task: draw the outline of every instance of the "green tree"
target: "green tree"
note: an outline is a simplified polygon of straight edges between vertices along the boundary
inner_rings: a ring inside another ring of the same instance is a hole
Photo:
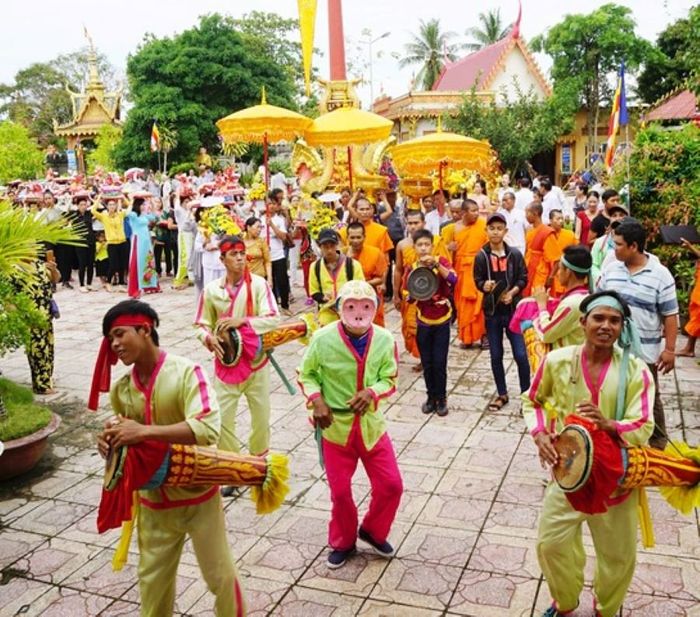
[[[693,8],[688,18],[681,19],[671,24],[659,34],[652,52],[646,62],[637,82],[637,90],[641,99],[645,102],[651,104],[663,96],[685,83],[694,67],[700,62],[700,58],[692,58],[690,51],[693,40],[699,36],[697,30],[693,34],[690,18],[693,12],[700,15],[700,5]]]
[[[629,73],[633,72],[648,55],[651,47],[649,43],[635,34],[635,23],[629,8],[613,4],[606,4],[591,13],[569,15],[547,32],[534,38],[529,45],[535,51],[543,51],[552,57],[553,63],[551,74],[555,84],[567,84],[567,89],[576,89],[580,94],[579,102],[587,111],[587,130],[589,149],[593,149],[597,139],[597,130],[601,104],[609,102],[614,91],[614,75],[623,60]]]
[[[29,134],[28,129],[22,125],[11,121],[2,121],[0,125],[0,185],[15,179],[33,179],[41,175],[43,163],[43,156],[37,144]]]
[[[238,32],[232,19],[213,14],[201,18],[197,26],[171,38],[158,39],[148,35],[139,48],[128,60],[127,71],[131,96],[134,103],[125,123],[123,137],[116,151],[116,162],[124,168],[134,165],[155,166],[156,156],[149,150],[149,138],[153,120],[177,130],[178,144],[170,154],[173,163],[193,160],[199,147],[203,145],[213,152],[217,150],[218,138],[215,122],[233,111],[259,103],[262,86],[266,87],[268,102],[288,108],[295,108],[295,86],[289,75],[282,71],[275,61],[251,48],[249,40]]]
[[[68,122],[72,117],[72,108],[71,99],[66,87],[76,91],[82,90],[88,71],[87,50],[82,50],[68,54],[63,54],[48,62],[42,63],[35,63],[17,72],[13,84],[0,84],[0,114],[15,122],[22,124],[30,130],[30,134],[44,146],[57,141],[53,131],[53,123],[54,119],[60,123]],[[100,74],[106,76],[108,86],[114,74],[114,70],[103,55],[98,54],[97,63]]]
[[[501,94],[501,105],[495,99],[487,103],[478,98],[474,88],[464,98],[456,116],[446,120],[447,129],[478,139],[487,139],[496,151],[504,171],[508,171],[513,178],[517,171],[526,167],[526,163],[536,154],[551,149],[559,136],[571,130],[577,105],[577,101],[570,90],[556,90],[552,96],[544,100],[537,97],[532,90],[523,93],[517,82],[513,82],[515,95],[508,97],[505,92]]]
[[[464,48],[468,50],[475,51],[492,44],[504,38],[510,31],[512,26],[504,27],[499,8],[489,10],[485,13],[479,13],[478,18],[481,26],[472,27],[466,30],[465,34],[472,39],[472,42],[465,44]]]
[[[168,155],[178,145],[178,135],[175,129],[166,125],[162,125],[159,127],[160,139],[160,146],[164,156],[163,165],[163,169],[164,173],[167,173],[168,161]]]
[[[98,134],[95,139],[96,148],[87,154],[87,165],[89,173],[93,173],[96,166],[100,166],[106,170],[112,170],[116,169],[115,154],[115,150],[122,137],[122,133],[121,128],[110,124],[105,124],[100,129]]]
[[[447,43],[456,35],[452,32],[441,32],[439,19],[432,19],[427,22],[421,21],[418,35],[412,33],[410,42],[405,45],[405,54],[398,63],[401,68],[413,65],[421,65],[415,81],[420,84],[424,90],[430,90],[442,71],[446,58],[450,61],[456,60],[456,45]]]

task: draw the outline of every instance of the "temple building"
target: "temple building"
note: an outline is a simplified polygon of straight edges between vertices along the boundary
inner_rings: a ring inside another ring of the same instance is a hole
[[[669,93],[660,99],[644,114],[643,118],[644,122],[659,122],[665,125],[677,125],[686,122],[691,121],[700,127],[700,108],[697,97],[690,89],[681,87]]]
[[[110,124],[121,128],[120,114],[121,110],[121,91],[107,92],[104,84],[100,79],[97,68],[97,57],[94,47],[90,41],[88,82],[82,93],[77,93],[67,89],[71,96],[72,108],[72,120],[66,124],[60,125],[54,118],[54,132],[57,136],[66,137],[66,148],[74,151],[79,144],[83,147],[89,146],[104,125]]]

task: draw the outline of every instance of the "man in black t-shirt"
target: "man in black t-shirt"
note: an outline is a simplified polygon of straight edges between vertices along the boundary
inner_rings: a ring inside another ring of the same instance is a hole
[[[614,189],[608,189],[602,193],[602,199],[604,208],[591,222],[590,231],[595,234],[595,238],[603,236],[607,231],[611,221],[611,210],[620,205],[620,197],[618,192]]]

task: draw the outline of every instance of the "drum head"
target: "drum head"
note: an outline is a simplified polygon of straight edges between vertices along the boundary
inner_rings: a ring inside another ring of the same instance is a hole
[[[104,489],[110,491],[114,489],[121,478],[123,474],[123,470],[126,458],[127,450],[127,446],[123,446],[115,449],[110,449],[106,461],[103,483]]]
[[[228,367],[236,366],[240,360],[242,353],[242,346],[240,343],[240,335],[237,329],[233,328],[228,329],[222,329],[217,331],[217,337],[221,344],[224,350],[224,355],[220,362],[225,366]]]
[[[573,424],[564,428],[556,439],[554,446],[559,455],[559,461],[552,471],[554,479],[564,492],[573,492],[583,487],[588,480],[591,470],[593,458],[593,447],[591,438],[587,430],[581,426]]]
[[[411,271],[408,277],[406,285],[410,296],[417,300],[429,300],[436,292],[439,285],[438,277],[433,270],[427,267],[421,266]]]

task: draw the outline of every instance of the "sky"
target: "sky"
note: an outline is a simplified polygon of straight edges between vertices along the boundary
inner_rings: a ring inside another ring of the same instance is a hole
[[[227,2],[210,0],[122,0],[108,3],[100,0],[64,0],[60,1],[34,0],[31,13],[22,2],[2,2],[3,43],[0,47],[0,83],[11,83],[16,72],[32,63],[50,60],[59,54],[78,50],[86,44],[82,25],[87,28],[97,47],[123,76],[129,52],[133,53],[147,32],[159,37],[171,36],[195,25],[200,15],[218,12],[238,17],[253,10],[275,12],[283,16],[297,18],[296,0],[231,0]],[[478,24],[478,12],[498,8],[505,24],[513,23],[518,13],[518,0],[492,0],[488,2],[457,3],[453,0],[352,0],[343,2],[343,12],[347,59],[351,67],[369,63],[369,47],[359,42],[369,30],[373,39],[387,32],[388,36],[373,45],[373,89],[375,97],[382,91],[394,97],[407,92],[415,68],[399,69],[396,57],[402,54],[411,34],[418,31],[420,20],[440,19],[443,30],[452,30],[458,35],[455,40],[466,41],[465,30]],[[637,24],[637,33],[652,41],[670,23],[686,15],[697,0],[618,0],[618,4],[630,7]],[[524,0],[521,33],[528,40],[559,22],[568,13],[592,12],[607,0],[589,0],[584,4],[562,0]],[[328,76],[328,60],[327,1],[318,0],[315,45],[325,55],[314,57],[314,64],[323,78]],[[363,84],[357,89],[365,107],[370,99],[369,72],[365,67]],[[546,57],[537,55],[540,65],[546,72],[550,64]],[[351,73],[348,77],[361,77]]]

